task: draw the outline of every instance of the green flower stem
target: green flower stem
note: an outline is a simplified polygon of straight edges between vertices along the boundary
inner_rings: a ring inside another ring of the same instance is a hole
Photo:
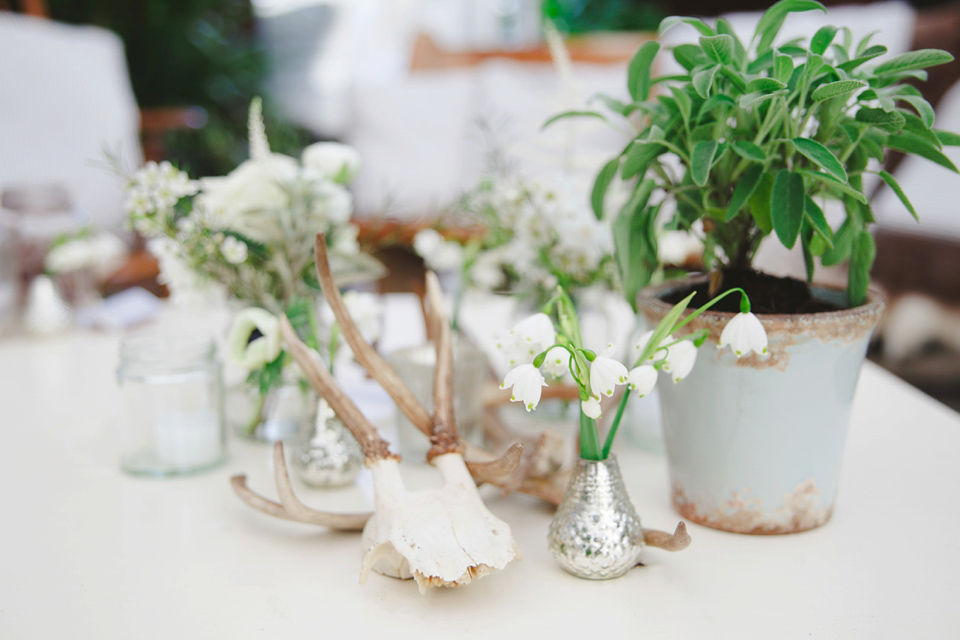
[[[243,430],[244,434],[252,437],[262,418],[262,413],[266,398],[266,394],[257,392],[257,400],[251,415],[250,420],[244,427]]]
[[[580,412],[580,454],[581,458],[589,460],[601,460],[600,454],[599,437],[597,426],[595,421],[584,414],[582,410]]]
[[[625,388],[618,406],[617,411],[609,430],[602,451],[602,459],[606,459],[609,457],[613,442],[618,430],[621,420],[630,397],[630,390]]]
[[[688,316],[681,322],[676,325],[673,330],[679,330],[691,322],[697,317],[724,298],[734,293],[740,293],[742,297],[748,299],[745,291],[740,288],[732,288],[714,298]]]

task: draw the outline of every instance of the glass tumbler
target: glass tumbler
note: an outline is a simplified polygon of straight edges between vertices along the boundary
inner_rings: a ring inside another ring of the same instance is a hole
[[[199,472],[213,467],[225,460],[225,433],[223,405],[222,367],[217,355],[215,342],[210,335],[201,333],[166,333],[150,330],[129,334],[121,344],[118,380],[122,393],[122,408],[119,422],[120,462],[122,470],[135,475],[166,476]]]

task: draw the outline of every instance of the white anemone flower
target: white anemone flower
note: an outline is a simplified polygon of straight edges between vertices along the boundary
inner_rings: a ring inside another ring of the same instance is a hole
[[[542,366],[543,371],[554,378],[562,378],[569,370],[569,363],[570,353],[564,348],[559,346],[555,346],[546,353]]]
[[[593,395],[598,396],[603,395],[612,396],[617,385],[627,384],[628,371],[624,365],[611,357],[615,347],[611,344],[604,351],[597,355],[590,365],[590,384]]]
[[[509,371],[500,386],[501,390],[512,386],[511,401],[521,401],[528,412],[535,408],[540,400],[543,386],[546,386],[546,382],[539,370],[532,364],[523,364]]]
[[[586,416],[595,420],[600,418],[602,416],[602,412],[598,397],[592,395],[589,399],[581,401],[581,410]]]
[[[228,338],[229,353],[232,360],[244,369],[253,370],[275,360],[281,352],[281,343],[280,324],[278,318],[261,308],[246,308],[235,316]],[[260,335],[251,340],[256,330]]]
[[[629,372],[628,379],[628,383],[631,390],[635,390],[639,397],[643,397],[650,393],[654,388],[658,379],[658,372],[653,366],[644,364],[634,368]]]
[[[669,347],[663,369],[671,374],[672,381],[676,383],[687,377],[692,370],[695,364],[697,353],[697,348],[690,340],[684,340]]]
[[[727,324],[723,330],[718,344],[718,348],[729,346],[738,358],[748,354],[752,351],[765,357],[768,353],[768,341],[766,333],[759,319],[752,312],[742,312],[735,315]]]

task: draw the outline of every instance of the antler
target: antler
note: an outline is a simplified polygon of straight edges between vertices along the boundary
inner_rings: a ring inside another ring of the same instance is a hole
[[[292,521],[324,526],[339,530],[360,531],[372,515],[371,513],[338,514],[314,510],[303,504],[294,494],[287,469],[282,442],[277,442],[274,447],[274,465],[275,481],[281,503],[276,503],[257,494],[247,487],[245,474],[231,477],[231,485],[234,491],[243,502],[257,510],[272,516]]]
[[[644,529],[643,531],[645,544],[669,551],[678,551],[686,549],[692,540],[686,530],[686,526],[684,522],[680,520],[674,533],[670,534],[661,531]]]
[[[453,403],[453,360],[449,326],[444,309],[444,304],[439,282],[434,272],[428,271],[426,275],[426,289],[434,335],[436,336],[436,363],[434,379],[434,416],[430,435],[431,447],[427,455],[428,462],[439,455],[456,452],[462,454],[463,450],[455,423]]]

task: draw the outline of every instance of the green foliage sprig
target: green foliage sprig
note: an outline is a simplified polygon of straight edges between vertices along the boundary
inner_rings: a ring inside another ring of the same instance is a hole
[[[786,248],[802,245],[808,279],[813,279],[816,258],[826,267],[849,260],[848,293],[850,306],[864,303],[876,247],[867,226],[876,221],[863,187],[864,173],[877,173],[915,218],[918,214],[892,175],[880,168],[887,149],[917,155],[957,172],[942,147],[960,145],[960,136],[934,128],[934,109],[906,79],[926,80],[925,68],[954,60],[948,52],[932,49],[913,51],[878,61],[888,50],[867,36],[855,44],[849,29],[825,26],[809,38],[773,44],[788,13],[827,9],[814,0],[782,0],[764,12],[749,43],[742,42],[722,17],[713,26],[697,18],[669,17],[660,22],[659,34],[679,25],[691,26],[700,34],[697,42],[674,46],[670,52],[685,73],[655,77],[652,70],[662,45],[653,40],[642,45],[629,63],[627,85],[632,101],[626,103],[600,95],[604,111],[568,112],[551,118],[587,115],[638,124],[635,137],[598,172],[591,200],[596,216],[603,217],[605,192],[616,177],[634,182],[633,195],[614,216],[617,262],[628,301],[658,270],[655,223],[665,198],[677,203],[666,228],[688,230],[701,219],[705,236],[704,264],[710,269],[749,267],[761,240],[773,233]],[[846,217],[835,230],[828,224],[821,205],[828,199],[842,202]]]

